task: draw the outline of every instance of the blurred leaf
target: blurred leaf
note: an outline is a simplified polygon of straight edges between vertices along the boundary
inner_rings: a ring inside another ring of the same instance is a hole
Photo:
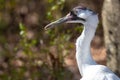
[[[24,35],[26,33],[24,31],[20,31],[20,35]]]
[[[19,23],[19,26],[20,30],[25,30],[25,26],[21,23]]]
[[[57,7],[59,6],[55,5],[53,6],[52,6],[51,10],[55,10],[59,8]]]

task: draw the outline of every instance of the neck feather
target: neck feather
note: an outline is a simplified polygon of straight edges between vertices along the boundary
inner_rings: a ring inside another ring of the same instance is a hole
[[[76,58],[78,66],[79,69],[82,76],[83,76],[85,68],[90,65],[93,65],[97,63],[93,60],[93,59],[91,55],[90,46],[92,40],[94,36],[96,29],[96,28],[92,26],[93,27],[89,26],[86,25],[84,28],[82,33],[81,36],[79,36],[76,42]]]

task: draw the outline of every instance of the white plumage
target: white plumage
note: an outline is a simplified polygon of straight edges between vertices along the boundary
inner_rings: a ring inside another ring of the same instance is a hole
[[[58,20],[49,24],[45,27],[45,29],[53,27],[55,27],[53,26],[61,23],[81,23],[85,26],[84,27],[82,34],[77,38],[76,43],[76,58],[78,66],[80,73],[82,76],[83,77],[79,80],[120,80],[120,78],[118,77],[107,67],[106,66],[97,64],[93,59],[91,55],[90,46],[92,40],[95,34],[95,32],[99,22],[98,17],[98,15],[94,12],[91,10],[84,7],[79,6],[77,7],[76,7],[66,16],[62,18],[61,18]]]

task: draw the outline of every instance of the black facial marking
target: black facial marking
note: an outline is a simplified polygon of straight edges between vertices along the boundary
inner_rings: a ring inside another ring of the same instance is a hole
[[[78,17],[74,10],[73,9],[70,13],[70,14],[72,17],[73,15],[72,20],[78,20],[87,21],[85,19]]]

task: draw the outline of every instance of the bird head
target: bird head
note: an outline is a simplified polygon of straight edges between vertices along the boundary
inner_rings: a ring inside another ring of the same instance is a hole
[[[97,25],[99,21],[98,20],[98,16],[95,12],[90,9],[89,9],[85,7],[79,6],[74,8],[66,15],[66,16],[55,21],[50,23],[51,24],[46,25],[45,28],[46,29],[54,27],[56,25],[63,23],[80,23],[84,25],[92,25],[90,26],[95,25]]]

